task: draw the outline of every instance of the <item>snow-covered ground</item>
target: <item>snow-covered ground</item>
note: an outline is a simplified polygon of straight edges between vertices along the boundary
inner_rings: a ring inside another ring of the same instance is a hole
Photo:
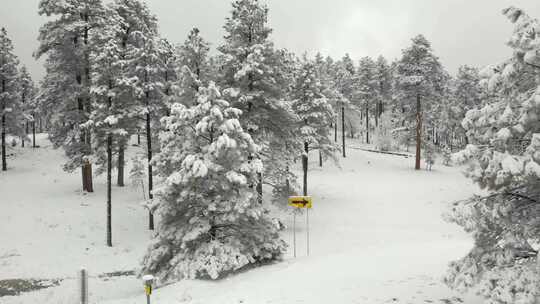
[[[282,236],[291,246],[283,262],[246,271],[218,281],[184,281],[155,290],[152,303],[274,303],[278,304],[307,303],[481,303],[475,296],[456,294],[441,283],[448,262],[465,254],[472,247],[472,240],[457,226],[444,222],[441,215],[449,202],[467,197],[477,190],[458,170],[437,165],[432,172],[412,170],[413,159],[349,149],[347,159],[341,161],[341,169],[329,163],[319,169],[316,156],[310,164],[309,193],[314,197],[314,207],[310,212],[310,256],[305,255],[305,214],[297,217],[297,259],[292,256],[292,214],[283,218],[288,227]],[[130,187],[113,189],[113,249],[105,246],[105,182],[102,176],[95,179],[95,193],[83,195],[80,190],[80,172],[69,174],[62,171],[63,155],[61,150],[53,150],[44,136],[39,136],[40,149],[16,149],[17,156],[10,160],[10,171],[0,174],[1,211],[0,216],[0,280],[21,278],[64,279],[59,286],[14,296],[0,297],[0,304],[41,303],[48,304],[77,303],[75,272],[83,265],[90,269],[90,303],[125,304],[145,302],[141,281],[133,276],[98,276],[106,273],[135,270],[147,246],[150,234],[146,229],[147,212],[140,204],[142,193]]]

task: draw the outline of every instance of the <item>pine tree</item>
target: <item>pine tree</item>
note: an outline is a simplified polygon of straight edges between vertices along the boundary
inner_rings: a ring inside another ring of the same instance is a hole
[[[23,114],[23,122],[21,122],[24,127],[24,135],[22,138],[22,147],[24,147],[26,138],[27,140],[30,125],[34,126],[33,127],[33,145],[31,146],[35,147],[35,128],[34,117],[35,113],[34,109],[35,105],[34,99],[35,95],[35,86],[33,81],[25,66],[22,66],[19,71],[18,82],[19,82],[20,92],[21,106]]]
[[[333,61],[330,57],[324,58],[321,53],[316,53],[314,64],[317,71],[317,77],[321,83],[322,92],[331,108],[334,113],[330,120],[326,122],[329,128],[334,127],[334,131],[336,130],[335,126],[336,114],[335,109],[336,99],[335,84],[332,78]],[[322,150],[319,150],[319,166],[322,167],[323,165],[323,154]],[[336,146],[333,147],[337,148]]]
[[[8,134],[15,136],[23,136],[24,132],[22,125],[22,107],[19,95],[19,90],[20,86],[18,76],[18,60],[16,56],[13,52],[13,45],[5,28],[0,28],[0,95],[1,135],[1,147],[2,171],[7,171],[7,161],[6,138]]]
[[[454,81],[454,88],[453,92],[456,103],[455,108],[455,113],[457,121],[462,121],[465,117],[465,115],[468,111],[480,106],[483,93],[480,84],[480,78],[478,69],[466,65],[459,67],[458,73]],[[465,138],[466,144],[468,139],[464,135],[464,131],[459,122],[456,127],[458,133]]]
[[[375,63],[375,76],[377,83],[377,89],[378,99],[376,109],[376,113],[375,117],[376,121],[376,126],[380,125],[379,124],[379,119],[387,107],[390,110],[392,110],[391,103],[390,105],[392,93],[392,85],[393,81],[391,68],[387,60],[383,56],[379,56]]]
[[[376,66],[374,61],[369,57],[363,57],[360,61],[354,80],[354,100],[358,108],[363,108],[365,121],[365,129],[366,135],[365,140],[368,145],[370,142],[370,113],[373,112],[379,98],[377,92],[379,84],[376,78]]]
[[[250,157],[259,153],[259,148],[241,126],[239,119],[241,111],[230,106],[212,82],[208,88],[200,88],[197,106],[187,108],[179,103],[173,105],[171,116],[163,119],[166,127],[161,137],[161,151],[154,160],[158,172],[164,179],[164,184],[155,192],[160,201],[158,209],[161,218],[156,237],[144,259],[142,273],[154,273],[164,282],[186,278],[209,278],[216,279],[246,266],[279,258],[285,247],[284,241],[279,240],[277,229],[257,201],[258,193],[250,185],[257,181],[262,163]]]
[[[196,27],[190,31],[187,39],[182,46],[180,46],[178,51],[179,55],[179,64],[181,69],[180,86],[180,102],[187,106],[192,105],[196,103],[196,96],[200,87],[206,85],[209,79],[210,69],[208,60],[209,44],[201,37],[200,32]]]
[[[350,121],[354,119],[355,114],[359,112],[357,107],[351,101],[353,98],[355,82],[354,78],[355,68],[352,60],[347,53],[340,61],[335,64],[334,73],[333,77],[337,95],[338,97],[333,99],[338,102],[334,105],[337,107],[337,113],[341,112],[340,116],[342,136],[342,151],[343,157],[346,157],[345,137],[346,133],[345,122],[347,118]],[[351,137],[353,137],[353,133],[354,131],[352,126],[350,126]]]
[[[233,10],[224,27],[226,32],[225,42],[218,50],[225,56],[219,83],[234,95],[233,106],[243,111],[240,120],[245,130],[252,135],[255,142],[262,147],[262,151],[258,156],[266,163],[272,160],[264,155],[278,154],[283,151],[290,155],[294,153],[296,141],[295,126],[297,119],[292,110],[290,103],[284,99],[288,86],[283,59],[282,53],[276,51],[270,39],[271,30],[268,26],[268,8],[257,0],[237,0],[232,3]],[[261,204],[262,202],[262,172],[260,172],[257,187]],[[277,164],[267,164],[267,175],[275,174],[271,171]]]
[[[146,174],[147,166],[145,156],[141,154],[136,154],[132,159],[132,164],[129,177],[133,187],[136,188],[141,187],[143,198],[146,202],[145,181],[147,178]]]
[[[442,87],[441,83],[444,76],[442,67],[438,59],[433,53],[430,42],[423,35],[419,35],[412,39],[412,46],[403,50],[402,57],[397,66],[397,82],[399,93],[399,98],[405,101],[409,104],[409,109],[414,109],[415,115],[415,122],[416,154],[415,169],[419,171],[421,164],[421,148],[423,137],[423,116],[426,111],[425,108],[430,106],[426,101],[438,99],[442,91]]]
[[[300,119],[299,126],[301,140],[304,146],[304,152],[308,153],[311,150],[316,149],[321,151],[325,155],[332,157],[336,147],[331,143],[329,125],[335,115],[332,108],[323,93],[323,89],[316,66],[313,62],[308,61],[303,63],[302,67],[296,80],[296,84],[294,92],[295,98],[293,104],[293,109]]]
[[[123,29],[122,44],[125,50],[125,57],[126,65],[124,74],[126,79],[135,80],[130,82],[132,98],[138,101],[140,110],[138,116],[144,120],[145,126],[148,166],[148,189],[149,199],[153,200],[153,173],[151,160],[154,152],[153,145],[154,138],[152,130],[159,129],[160,113],[166,112],[166,98],[163,98],[163,72],[165,68],[162,56],[163,52],[161,42],[158,36],[157,20],[145,3],[138,0],[115,0],[111,6],[123,20],[124,27]],[[154,230],[154,222],[153,211],[149,209],[149,229]]]
[[[394,144],[394,140],[392,132],[394,125],[393,126],[392,113],[389,111],[385,111],[380,117],[379,125],[376,130],[375,137],[375,146],[381,151],[389,151],[393,148]]]
[[[115,9],[106,9],[106,17],[101,30],[95,37],[96,41],[102,47],[96,52],[91,54],[91,58],[94,63],[92,77],[93,81],[91,92],[93,99],[92,110],[88,126],[94,133],[93,143],[94,153],[96,159],[95,163],[101,167],[105,166],[107,174],[107,245],[112,247],[112,178],[113,150],[122,149],[136,126],[138,105],[131,97],[131,91],[130,80],[125,77],[125,62],[123,58],[125,52],[122,45],[122,36],[125,25]],[[98,172],[104,171],[98,167]]]
[[[90,53],[100,46],[93,43],[93,34],[99,32],[103,16],[104,8],[100,0],[75,0],[57,1],[41,0],[39,6],[39,15],[58,18],[47,22],[41,27],[39,37],[40,45],[35,55],[37,59],[46,56],[46,69],[50,79],[55,79],[55,83],[51,85],[60,87],[54,92],[56,97],[60,97],[54,107],[56,114],[50,135],[52,142],[58,147],[63,147],[69,160],[64,167],[66,171],[72,171],[81,166],[83,190],[89,192],[93,192],[91,156],[91,133],[84,127],[88,120],[91,110],[91,104],[89,91],[91,84]]]
[[[273,148],[269,153],[265,153],[264,165],[265,171],[265,178],[264,183],[272,188],[272,201],[277,207],[289,208],[286,204],[288,197],[296,195],[300,192],[300,186],[298,182],[298,177],[295,172],[291,167],[296,160],[299,154],[303,149],[303,143],[299,136],[289,137],[286,141],[276,138],[272,138],[273,143],[268,144]],[[297,77],[299,64],[299,60],[295,54],[285,49],[278,49],[275,54],[279,57],[281,75],[285,84],[284,92],[282,98],[286,100],[294,100],[295,88],[295,81]]]
[[[176,91],[178,90],[177,85],[178,82],[177,67],[178,56],[174,47],[167,39],[161,38],[158,43],[161,69],[162,85],[162,89],[161,87],[163,101],[161,107],[162,113],[156,116],[170,116],[170,109],[173,103],[177,101]]]
[[[433,142],[429,141],[423,143],[424,148],[423,152],[424,156],[423,156],[425,161],[426,167],[427,170],[431,171],[436,159],[435,152],[435,148]]]
[[[342,95],[350,101],[354,99],[355,85],[355,77],[356,69],[352,60],[347,53],[337,64],[335,71],[335,81],[336,85],[339,89]]]
[[[470,165],[467,174],[472,180],[490,193],[486,196],[473,198],[454,204],[449,219],[465,228],[474,237],[474,247],[465,257],[452,263],[446,279],[447,284],[459,290],[472,288],[487,299],[487,303],[499,303],[503,304],[518,303],[528,304],[537,303],[540,292],[540,275],[538,265],[538,247],[540,232],[538,227],[540,192],[540,121],[538,117],[540,110],[540,37],[538,20],[530,17],[522,10],[511,7],[502,12],[516,25],[508,44],[514,51],[512,57],[500,64],[487,67],[482,73],[482,83],[490,88],[489,98],[483,102],[482,108],[469,110],[463,124],[470,142],[466,149],[455,155],[455,160],[460,162],[467,161]]]

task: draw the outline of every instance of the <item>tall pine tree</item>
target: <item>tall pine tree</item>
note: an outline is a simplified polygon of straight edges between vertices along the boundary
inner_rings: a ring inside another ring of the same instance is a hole
[[[19,97],[18,60],[16,56],[13,52],[13,45],[11,40],[8,36],[7,30],[1,27],[0,32],[0,90],[1,140],[1,153],[2,171],[7,171],[7,160],[6,135],[20,136],[24,136],[23,124],[22,107],[21,102]]]
[[[257,155],[259,148],[248,133],[244,131],[238,119],[243,112],[232,107],[212,82],[208,88],[201,88],[196,106],[188,108],[179,103],[173,105],[171,116],[164,119],[165,129],[161,136],[161,151],[154,160],[157,171],[165,180],[156,193],[160,201],[158,209],[161,218],[155,239],[144,259],[142,273],[154,273],[164,282],[187,278],[207,278],[216,279],[247,266],[279,258],[286,246],[279,238],[277,228],[259,203],[257,191],[250,185],[256,182],[262,165],[260,161],[251,159],[251,155]]]
[[[354,100],[357,105],[357,107],[363,110],[365,122],[365,140],[368,145],[370,142],[370,135],[371,123],[370,121],[371,115],[374,111],[377,105],[378,97],[377,90],[379,85],[376,78],[376,66],[374,61],[369,57],[363,57],[360,61],[354,79]]]
[[[409,115],[414,112],[414,123],[416,146],[415,169],[419,170],[421,166],[421,150],[423,139],[423,130],[424,114],[429,106],[429,101],[433,102],[440,98],[442,92],[442,88],[441,84],[444,77],[443,69],[438,58],[433,53],[430,42],[423,35],[418,35],[412,39],[412,46],[403,50],[401,59],[398,63],[396,73],[399,98],[406,102]]]
[[[85,129],[85,125],[88,121],[91,110],[91,103],[89,91],[91,84],[91,66],[90,55],[99,45],[94,44],[93,35],[100,31],[104,10],[101,0],[77,0],[57,1],[41,0],[39,4],[39,14],[55,19],[47,22],[41,27],[39,37],[40,46],[35,54],[36,58],[46,56],[46,70],[56,82],[53,86],[58,86],[63,89],[55,92],[59,98],[54,106],[56,114],[50,135],[52,142],[57,146],[63,147],[69,160],[63,167],[70,172],[81,166],[83,186],[84,191],[93,192],[91,156],[91,132]]]
[[[196,96],[200,87],[208,83],[210,69],[208,59],[208,53],[210,49],[209,43],[204,40],[200,34],[199,29],[195,28],[190,31],[187,40],[178,48],[179,58],[178,63],[181,69],[180,78],[180,102],[187,106],[196,104]]]
[[[306,60],[302,65],[297,77],[294,92],[294,96],[293,109],[300,119],[299,123],[300,137],[304,147],[304,152],[308,153],[311,150],[319,150],[324,155],[332,157],[335,150],[335,147],[330,138],[330,130],[329,126],[335,114],[324,93],[324,89],[320,80],[316,65],[312,62]]]
[[[123,20],[123,26],[122,45],[125,50],[125,69],[124,74],[126,79],[133,80],[129,84],[131,88],[131,97],[139,102],[139,117],[143,120],[146,138],[146,149],[148,161],[148,197],[151,202],[153,198],[153,172],[151,160],[154,152],[153,144],[155,137],[153,132],[160,128],[159,124],[160,114],[166,112],[166,105],[162,90],[164,86],[163,79],[164,64],[162,58],[162,45],[158,35],[157,18],[151,12],[146,4],[139,0],[115,0],[111,6]],[[149,230],[154,230],[154,221],[152,205],[149,205],[149,221],[148,226]]]
[[[233,105],[241,110],[243,114],[240,120],[244,128],[262,148],[262,152],[251,157],[262,159],[267,165],[267,175],[273,175],[276,168],[281,165],[272,162],[273,158],[285,151],[286,155],[294,154],[297,142],[294,130],[297,118],[291,109],[291,104],[284,99],[288,84],[285,78],[283,56],[275,50],[270,38],[271,30],[268,26],[268,8],[258,0],[237,0],[232,3],[233,10],[230,17],[226,18],[225,29],[225,43],[218,49],[224,56],[222,71],[219,83],[234,96]],[[257,187],[260,202],[262,203],[262,172],[260,172]]]
[[[107,245],[112,247],[112,180],[113,150],[123,150],[130,135],[136,127],[139,107],[136,101],[131,96],[131,81],[125,76],[125,62],[124,57],[125,51],[122,45],[122,36],[125,25],[115,9],[106,9],[105,23],[100,32],[96,34],[96,40],[102,46],[97,52],[92,54],[93,70],[92,76],[93,82],[91,90],[93,101],[89,124],[94,134],[93,142],[94,154],[96,159],[95,163],[100,166],[98,173],[106,169],[107,175]],[[119,155],[118,163],[122,160],[123,155]]]
[[[540,97],[540,23],[526,14],[523,10],[512,7],[504,10],[504,14],[516,25],[508,44],[514,51],[512,57],[500,64],[486,68],[483,72],[483,83],[490,87],[490,96],[482,108],[469,111],[463,123],[471,144],[455,156],[456,160],[469,162],[470,167],[467,173],[470,178],[490,193],[486,196],[455,203],[449,218],[474,236],[474,247],[465,257],[452,263],[446,280],[447,284],[459,290],[472,288],[487,299],[487,303],[499,303],[504,304],[517,303],[530,304],[537,303],[540,292],[540,271],[538,265],[540,230],[538,226],[540,193]]]
[[[25,140],[28,138],[29,130],[30,126],[32,126],[33,134],[32,139],[33,145],[31,146],[35,147],[35,100],[34,102],[35,92],[36,92],[34,83],[26,67],[22,66],[19,71],[19,81],[21,105],[23,113],[23,117],[24,135],[22,138],[22,146],[24,147]]]

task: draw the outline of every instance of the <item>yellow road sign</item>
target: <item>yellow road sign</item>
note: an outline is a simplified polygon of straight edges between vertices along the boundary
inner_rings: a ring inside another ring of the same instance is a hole
[[[145,285],[145,291],[146,295],[151,295],[152,293],[152,286],[149,285]]]
[[[312,207],[312,198],[309,196],[290,196],[288,200],[290,206],[298,208],[306,208],[311,209]]]

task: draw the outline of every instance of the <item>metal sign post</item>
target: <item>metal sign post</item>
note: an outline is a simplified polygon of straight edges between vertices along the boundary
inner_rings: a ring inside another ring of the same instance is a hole
[[[307,246],[307,257],[310,253],[309,234],[309,211],[312,207],[312,198],[309,196],[291,196],[288,200],[290,206],[300,209],[306,209],[306,228],[307,236],[306,234]],[[293,214],[293,254],[296,259],[296,209]]]
[[[150,304],[150,295],[151,297],[154,281],[154,277],[151,275],[146,275],[142,277],[142,278],[144,285],[146,295],[147,299],[147,304]]]
[[[309,238],[310,240],[309,233],[309,208],[306,208],[306,220],[307,236],[307,255],[308,257],[310,252],[309,243]]]
[[[83,267],[80,271],[79,273],[80,285],[80,303],[83,304],[88,304],[88,274],[87,270]]]
[[[293,213],[293,248],[294,258],[296,258],[296,209]]]

